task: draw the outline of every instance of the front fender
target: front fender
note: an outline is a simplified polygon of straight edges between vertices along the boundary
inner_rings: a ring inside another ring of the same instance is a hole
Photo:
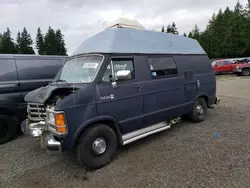
[[[83,123],[76,132],[74,136],[74,145],[75,145],[77,140],[83,131],[87,129],[90,126],[96,123],[104,121],[112,121],[113,125],[110,127],[114,129],[118,137],[120,143],[122,142],[122,138],[120,130],[118,126],[119,124],[118,122],[114,117],[110,116],[98,116],[98,117],[91,119]]]

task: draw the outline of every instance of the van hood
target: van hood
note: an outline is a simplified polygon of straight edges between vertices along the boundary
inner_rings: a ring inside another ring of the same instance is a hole
[[[44,104],[54,93],[58,93],[65,94],[65,95],[70,92],[71,90],[73,94],[73,89],[75,90],[79,89],[72,85],[68,84],[57,84],[53,85],[51,84],[44,87],[41,87],[30,92],[26,94],[24,100],[27,102],[37,103]]]

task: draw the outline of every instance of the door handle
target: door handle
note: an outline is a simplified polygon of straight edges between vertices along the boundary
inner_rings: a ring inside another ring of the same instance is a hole
[[[137,88],[141,89],[143,87],[140,85],[136,85],[134,86],[133,87],[133,88]]]

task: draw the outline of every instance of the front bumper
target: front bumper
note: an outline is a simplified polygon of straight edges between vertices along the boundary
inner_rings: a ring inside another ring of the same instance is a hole
[[[242,71],[242,69],[235,69],[237,68],[233,69],[233,73],[241,73]]]
[[[41,147],[45,147],[46,150],[49,155],[57,155],[61,153],[62,151],[62,146],[61,142],[57,140],[55,136],[51,133],[47,131],[47,126],[45,121],[35,122],[31,122],[27,119],[21,123],[21,129],[24,134],[26,134],[30,135],[35,138],[39,138],[41,141]]]
[[[49,155],[57,155],[61,153],[62,153],[62,149],[61,142],[56,140],[53,134],[50,134],[46,136],[45,139],[45,144],[46,150]]]
[[[208,108],[212,109],[217,105],[220,103],[220,98],[216,97],[214,97],[210,103],[209,101]]]
[[[46,129],[46,122],[44,121],[35,122],[31,122],[27,119],[25,120],[21,123],[21,129],[24,134],[28,134],[35,138],[40,138],[42,136]]]
[[[218,105],[220,102],[220,98],[216,97],[214,103],[216,105]]]

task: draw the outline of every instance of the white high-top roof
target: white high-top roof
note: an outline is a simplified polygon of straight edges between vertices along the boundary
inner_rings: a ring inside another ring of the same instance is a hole
[[[182,36],[173,34],[153,31],[143,29],[125,28],[110,28],[112,29],[107,29],[85,40],[78,48],[74,54],[95,53],[144,53],[177,54],[207,54],[204,50],[200,45],[197,40]]]
[[[126,18],[120,18],[114,21],[115,22],[110,23],[106,29],[115,28],[129,28],[140,29],[144,29],[144,26],[137,21],[138,20],[134,20]]]

